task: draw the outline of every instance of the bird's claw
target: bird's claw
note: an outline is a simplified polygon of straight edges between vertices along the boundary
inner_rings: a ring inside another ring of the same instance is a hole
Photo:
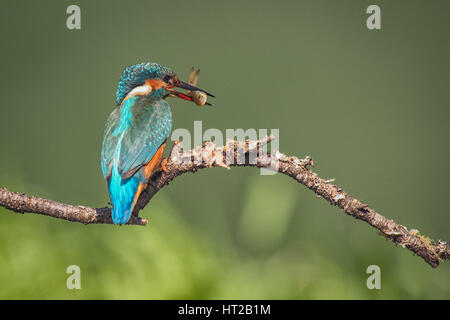
[[[168,171],[168,170],[166,166],[167,164],[167,158],[163,158],[161,164],[161,170],[165,172],[166,174]]]

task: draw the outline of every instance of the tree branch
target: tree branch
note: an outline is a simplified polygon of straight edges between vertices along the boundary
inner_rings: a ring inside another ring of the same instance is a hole
[[[16,213],[33,213],[40,214],[52,217],[85,224],[96,224],[100,223],[105,224],[112,224],[111,209],[106,207],[102,208],[93,208],[81,206],[75,206],[33,196],[31,196],[10,191],[5,188],[0,188],[0,205]],[[128,224],[143,225],[147,225],[147,219],[132,216]]]
[[[161,171],[154,174],[138,200],[131,218],[128,224],[139,225],[145,225],[148,220],[138,217],[139,211],[143,209],[157,192],[178,176],[187,172],[195,172],[199,169],[217,166],[228,168],[235,166],[250,166],[275,170],[288,176],[302,184],[333,205],[337,206],[350,216],[364,221],[376,229],[387,239],[406,248],[422,258],[433,267],[437,267],[441,261],[450,259],[450,244],[442,241],[434,242],[414,229],[409,230],[405,227],[377,213],[367,205],[352,197],[340,188],[334,185],[331,180],[325,180],[319,177],[307,167],[314,166],[312,159],[308,157],[303,159],[287,156],[279,152],[269,153],[265,152],[265,146],[273,140],[273,136],[269,136],[260,140],[230,141],[224,146],[218,147],[210,142],[184,153],[180,143],[175,142],[166,165],[167,171]],[[41,214],[84,224],[99,223],[112,224],[110,208],[93,208],[64,204],[45,199],[12,192],[4,188],[0,188],[0,205],[15,212],[22,213],[27,212]]]

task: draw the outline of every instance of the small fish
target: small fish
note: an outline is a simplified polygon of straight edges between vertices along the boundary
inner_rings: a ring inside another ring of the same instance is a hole
[[[186,95],[192,98],[195,103],[199,106],[207,105],[212,106],[214,105],[208,102],[207,101],[207,96],[204,92],[200,91],[189,91]],[[188,83],[193,86],[196,86],[198,81],[200,70],[201,69],[195,70],[192,66],[191,68],[188,79]]]

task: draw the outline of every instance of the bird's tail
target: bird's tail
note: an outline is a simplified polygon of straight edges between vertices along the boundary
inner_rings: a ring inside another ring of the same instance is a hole
[[[138,191],[140,184],[140,178],[133,176],[127,179],[123,179],[117,169],[114,168],[112,174],[111,178],[108,184],[111,202],[112,204],[112,219],[115,224],[126,224],[130,218],[134,207],[136,195]]]

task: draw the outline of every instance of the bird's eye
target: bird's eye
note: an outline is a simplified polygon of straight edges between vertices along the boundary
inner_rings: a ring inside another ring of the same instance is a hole
[[[172,84],[173,80],[172,76],[168,75],[165,75],[163,79],[163,81],[167,83],[168,84]]]

